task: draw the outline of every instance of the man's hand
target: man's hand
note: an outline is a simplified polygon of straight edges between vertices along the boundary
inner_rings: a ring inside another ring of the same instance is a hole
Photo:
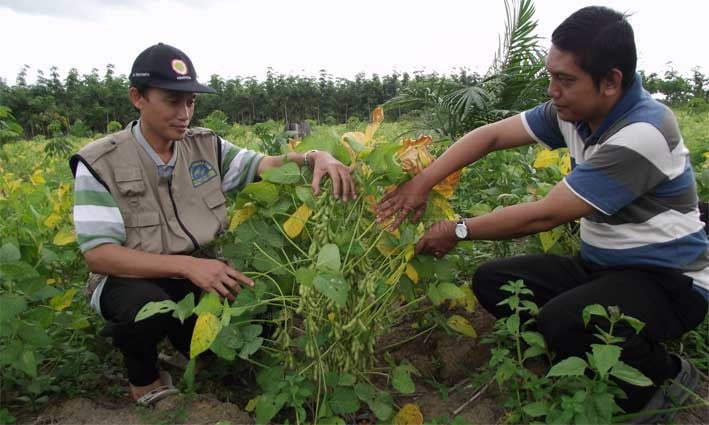
[[[240,283],[250,286],[254,285],[253,280],[249,278],[242,273],[219,260],[190,257],[186,257],[187,261],[184,276],[194,284],[205,291],[215,293],[232,301],[235,299],[234,292],[238,292],[242,289]]]
[[[376,209],[378,222],[383,222],[395,215],[394,221],[389,225],[389,229],[393,231],[397,228],[410,213],[413,213],[412,222],[417,222],[423,215],[425,211],[429,191],[421,188],[414,178],[401,185],[392,191],[386,194],[379,202]]]
[[[319,194],[321,181],[324,176],[328,175],[332,181],[333,195],[336,199],[340,198],[346,202],[351,199],[355,199],[356,195],[355,182],[351,175],[353,168],[347,167],[328,153],[323,151],[314,151],[310,156],[313,160],[313,173],[312,188],[315,195]]]
[[[438,258],[442,257],[453,248],[457,244],[458,240],[455,234],[456,221],[441,221],[432,225],[431,227],[418,242],[415,250],[416,254],[430,254],[434,255]]]

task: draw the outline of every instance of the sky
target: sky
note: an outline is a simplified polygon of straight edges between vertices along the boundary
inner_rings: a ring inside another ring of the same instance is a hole
[[[491,63],[504,27],[505,11],[503,0],[407,0],[302,0],[296,1],[246,0],[0,0],[0,37],[2,41],[0,75],[8,84],[14,84],[18,72],[24,64],[30,65],[29,80],[33,81],[38,68],[48,73],[50,66],[56,65],[63,78],[71,67],[86,75],[95,67],[102,76],[107,64],[114,64],[116,73],[127,75],[134,59],[143,49],[160,41],[180,48],[192,59],[200,80],[205,81],[214,73],[226,78],[253,76],[262,80],[270,66],[277,73],[316,76],[322,68],[335,77],[351,78],[361,71],[367,75],[420,70],[445,74],[463,68],[483,74]],[[634,29],[639,58],[638,69],[660,73],[672,68],[687,76],[698,65],[705,74],[709,74],[709,49],[706,45],[706,18],[709,14],[709,0],[674,0],[667,2],[640,0],[535,0],[537,32],[546,48],[553,29],[575,10],[595,3],[633,14],[629,19]]]

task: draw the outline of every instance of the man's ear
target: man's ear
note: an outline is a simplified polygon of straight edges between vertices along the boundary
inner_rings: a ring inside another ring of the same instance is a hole
[[[147,98],[144,93],[140,94],[142,93],[135,87],[130,87],[129,92],[129,96],[132,103],[136,109],[141,110],[144,103],[147,102]]]
[[[622,88],[623,74],[619,69],[613,67],[601,81],[601,92],[608,96],[613,96],[621,92],[622,92]]]

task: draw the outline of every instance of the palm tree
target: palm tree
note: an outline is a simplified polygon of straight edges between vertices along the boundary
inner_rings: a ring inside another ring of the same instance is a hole
[[[444,139],[455,140],[470,130],[485,124],[514,114],[535,105],[545,98],[546,79],[543,73],[545,50],[539,45],[540,39],[535,33],[537,22],[534,18],[535,7],[532,0],[505,0],[506,15],[505,30],[492,63],[486,74],[482,77],[474,76],[472,84],[468,86],[450,87],[450,84],[431,84],[421,87],[413,85],[404,89],[402,94],[393,98],[385,103],[385,109],[400,108],[420,108],[423,112],[421,124],[414,131],[424,129],[431,130]]]

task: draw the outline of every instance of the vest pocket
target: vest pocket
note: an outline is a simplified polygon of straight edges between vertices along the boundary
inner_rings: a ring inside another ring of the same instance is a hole
[[[124,218],[124,223],[126,230],[126,247],[152,253],[162,253],[163,247],[160,214],[157,212],[145,212],[130,215]]]
[[[133,196],[142,195],[145,191],[145,184],[143,180],[141,170],[138,168],[116,168],[114,172],[115,176],[115,180],[120,193],[125,196]]]
[[[205,203],[208,207],[214,214],[216,218],[219,222],[222,230],[226,229],[227,224],[226,213],[226,208],[225,206],[226,200],[221,190],[215,190],[204,196],[203,197]]]

